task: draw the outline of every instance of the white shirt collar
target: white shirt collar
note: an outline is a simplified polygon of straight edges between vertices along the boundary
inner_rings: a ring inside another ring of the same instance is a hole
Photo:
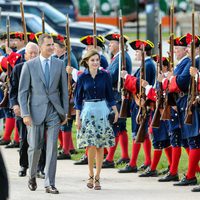
[[[177,65],[181,63],[184,59],[188,57],[187,55],[185,56],[178,61]]]
[[[152,59],[150,58],[152,57],[149,56],[145,57],[145,60]]]
[[[39,55],[41,63],[43,63],[46,59],[50,60],[47,62],[50,62],[51,58],[51,56],[48,58],[43,57],[40,53],[40,57]]]

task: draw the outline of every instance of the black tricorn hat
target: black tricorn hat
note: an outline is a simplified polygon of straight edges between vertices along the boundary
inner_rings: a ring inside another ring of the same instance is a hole
[[[106,39],[110,41],[110,40],[114,40],[119,42],[120,38],[120,34],[118,33],[110,33],[106,35],[105,38]],[[125,44],[128,40],[128,37],[124,35],[123,34],[124,42]]]
[[[24,40],[24,33],[22,32],[11,32],[10,34],[10,38],[13,39],[17,39]]]
[[[94,41],[94,37],[92,35],[89,35],[85,36],[81,38],[80,37],[80,42],[86,45],[93,45]],[[97,46],[98,46],[104,49],[106,47],[104,45],[105,41],[103,37],[104,36],[99,35],[101,36],[97,36],[96,38],[97,42]]]
[[[169,58],[167,57],[162,57],[162,61],[164,66],[168,66],[169,64]],[[155,62],[159,62],[159,56],[157,55],[153,55],[152,57]]]
[[[129,43],[131,47],[135,50],[142,50],[144,46],[144,50],[147,51],[152,50],[150,49],[154,48],[154,45],[151,41],[147,40],[134,40]]]
[[[28,42],[32,42],[37,44],[38,40],[35,34],[31,32],[27,32],[27,36]]]

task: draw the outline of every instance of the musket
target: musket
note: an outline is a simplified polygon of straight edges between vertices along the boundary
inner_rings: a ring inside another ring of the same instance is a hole
[[[97,46],[97,39],[96,36],[97,38],[96,24],[96,5],[94,5],[93,12],[93,45],[96,50]]]
[[[1,21],[1,16],[2,8],[0,6],[0,23]],[[1,22],[0,24],[0,31],[1,29]]]
[[[72,74],[69,74],[68,72],[68,101],[69,105],[68,114],[68,119],[71,119],[72,115],[71,116],[73,107],[74,106],[72,100],[73,93],[72,80]],[[69,21],[69,17],[67,14],[66,21],[66,39],[67,53],[68,63],[67,61],[67,66],[71,66],[71,51],[70,34]]]
[[[43,11],[42,13],[42,32],[44,35],[45,31],[45,16]]]
[[[173,72],[174,68],[174,4],[173,0],[171,5],[170,12],[170,47],[169,52],[170,50],[169,61],[169,71],[172,72]],[[168,89],[167,88],[165,95],[164,107],[163,111],[161,115],[161,120],[170,120],[171,118],[171,106],[169,98],[173,98],[173,94],[169,93]]]
[[[67,40],[66,42],[67,44],[67,48],[68,60],[68,64],[66,65],[71,66],[71,49],[70,36],[70,32],[69,21],[69,17],[67,14],[66,23],[66,34],[67,38],[66,36]]]
[[[27,34],[26,23],[24,15],[24,8],[22,0],[20,0],[20,6],[21,18],[23,30],[24,36],[24,41],[26,45],[28,42]]]
[[[7,42],[7,47],[10,48],[10,18],[11,17],[7,16],[6,23],[6,28]]]
[[[139,124],[140,124],[137,134],[136,139],[136,143],[140,143],[144,142],[146,132],[145,131],[145,127],[147,115],[147,111],[146,100],[145,90],[142,86],[142,79],[145,80],[146,80],[145,67],[145,59],[144,46],[143,44],[142,55],[142,64],[140,70],[140,78],[139,95],[139,106],[138,113],[136,117],[136,123]],[[142,98],[144,102],[142,106]]]
[[[162,83],[157,83],[159,84],[157,92],[157,98],[156,107],[151,124],[153,128],[159,128],[160,124],[160,120],[161,116],[160,110],[164,109],[163,108],[164,99],[163,98],[163,94]],[[160,22],[159,27],[159,43],[158,47],[159,51],[159,60],[157,60],[157,67],[158,65],[157,72],[157,79],[158,77],[158,76],[162,70],[163,61],[162,60],[162,25]]]
[[[192,120],[192,116],[193,110],[192,112],[193,107],[193,104],[196,98],[196,88],[195,77],[192,77],[191,75],[189,89],[188,88],[188,93],[187,104],[185,112],[185,118],[184,123],[190,125],[192,125],[193,119]],[[191,53],[192,67],[196,67],[195,60],[195,25],[194,10],[193,8],[192,17],[192,36],[191,49]]]
[[[6,107],[8,106],[9,96],[8,92],[9,92],[10,77],[11,71],[11,67],[9,63],[7,61],[7,76],[4,83],[3,84],[3,92],[4,96],[1,102],[0,101],[0,106],[1,108]],[[10,18],[11,17],[7,16],[6,22],[6,26],[7,42],[7,47],[10,48]]]
[[[121,61],[121,65],[119,65],[119,70],[121,69],[126,70],[126,66],[125,51],[124,37],[123,32],[123,24],[122,13],[120,9],[119,14],[119,20],[120,36],[120,47]],[[122,79],[122,83],[123,87],[121,92],[122,94],[122,102],[120,110],[120,115],[119,113],[120,118],[125,118],[130,117],[130,102],[128,98],[128,91],[125,89],[124,84]],[[117,80],[121,82],[121,80],[119,79]],[[118,84],[119,86],[119,83]],[[121,86],[121,83],[120,84]]]

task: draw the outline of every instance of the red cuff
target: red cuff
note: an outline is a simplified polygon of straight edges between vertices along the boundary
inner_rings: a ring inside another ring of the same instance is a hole
[[[198,91],[200,91],[200,77],[198,80]]]
[[[173,78],[172,76],[171,82],[169,84],[169,92],[174,93],[174,92],[177,93],[181,91],[178,86],[176,82],[176,76],[174,76]]]
[[[166,90],[168,88],[169,80],[166,78],[163,83],[162,86],[163,90]]]
[[[133,76],[129,75],[128,74],[125,80],[124,85],[125,89],[129,90],[131,93],[136,94],[137,90],[137,85],[136,87],[137,79],[137,78]]]
[[[77,74],[79,77],[83,72],[82,71],[78,71]]]
[[[154,88],[151,88],[148,93],[147,96],[148,99],[154,101],[155,103],[156,99],[156,92]]]
[[[7,58],[8,63],[9,61],[10,67],[11,65],[13,69],[15,65],[17,61],[17,60],[21,58],[21,54],[14,52],[12,52]]]

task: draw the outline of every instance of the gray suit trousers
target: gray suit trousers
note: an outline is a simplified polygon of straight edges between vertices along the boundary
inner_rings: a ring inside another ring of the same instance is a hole
[[[55,186],[55,178],[57,162],[57,143],[58,135],[60,127],[60,120],[59,116],[57,112],[51,103],[49,103],[48,106],[46,115],[44,120],[42,124],[38,125],[36,125],[32,124],[32,126],[28,128],[28,142],[29,146],[28,151],[29,166],[29,170],[30,178],[32,178],[36,177],[37,170],[37,166],[40,158],[41,150],[43,146],[44,142],[45,139],[46,141],[46,155],[45,176],[45,181],[44,185],[45,187],[50,186]]]

